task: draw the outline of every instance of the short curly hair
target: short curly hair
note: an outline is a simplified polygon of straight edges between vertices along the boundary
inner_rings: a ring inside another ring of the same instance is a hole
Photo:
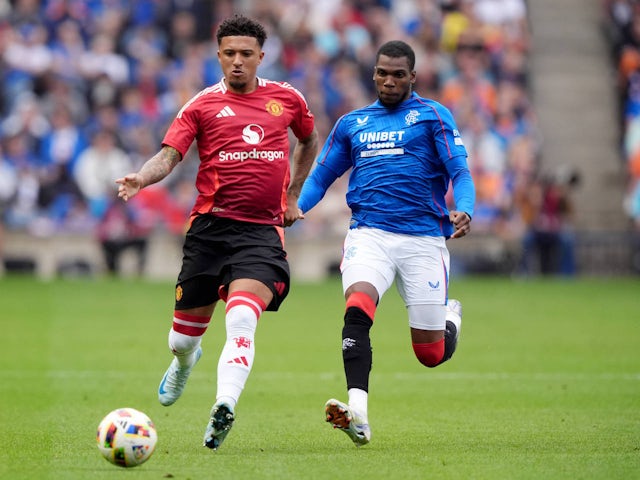
[[[415,67],[415,54],[413,49],[405,42],[398,40],[390,41],[382,45],[379,49],[376,56],[376,63],[381,55],[387,56],[393,58],[400,58],[407,57],[409,68],[412,72]]]
[[[216,36],[219,45],[223,37],[232,36],[243,36],[256,38],[261,48],[262,47],[267,37],[264,27],[259,23],[242,15],[237,14],[232,17],[225,19],[219,26]]]

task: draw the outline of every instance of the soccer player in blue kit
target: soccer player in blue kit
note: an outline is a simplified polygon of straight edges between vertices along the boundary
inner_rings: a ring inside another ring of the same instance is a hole
[[[342,352],[348,392],[348,404],[332,398],[325,405],[327,422],[346,433],[357,446],[367,444],[372,436],[368,421],[368,390],[372,359],[370,332],[379,300],[395,281],[407,308],[412,345],[416,357],[426,367],[436,367],[449,359],[454,352],[460,331],[462,310],[460,302],[448,298],[450,259],[446,239],[464,237],[469,231],[475,203],[475,188],[467,163],[467,152],[450,111],[435,101],[421,97],[411,90],[416,79],[414,50],[403,41],[389,41],[378,49],[373,75],[378,99],[370,105],[346,114],[337,121],[325,143],[312,172],[305,182],[298,202],[300,219],[318,203],[335,180],[351,169],[346,199],[352,213],[340,267],[346,304],[342,334]],[[456,210],[448,210],[445,198],[451,180]]]

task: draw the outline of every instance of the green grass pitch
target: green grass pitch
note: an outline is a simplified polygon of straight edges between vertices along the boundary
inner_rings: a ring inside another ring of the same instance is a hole
[[[338,279],[316,284],[293,284],[291,293],[280,312],[263,314],[257,333],[255,366],[236,411],[236,425],[217,453],[200,446],[215,391],[215,369],[224,334],[223,308],[218,309],[203,343],[204,353],[180,401],[170,408],[160,406],[155,395],[158,383],[171,358],[166,344],[172,309],[173,284],[133,280],[95,279],[63,280],[45,283],[22,277],[0,278],[0,479],[434,479],[640,479],[640,283],[639,279],[514,280],[490,277],[453,278],[450,295],[464,302],[462,337],[453,360],[435,369],[425,369],[415,360],[410,344],[405,310],[394,288],[383,298],[372,333],[374,357],[370,389],[369,417],[373,434],[370,445],[357,449],[342,432],[334,431],[324,422],[323,405],[328,398],[346,399],[340,349],[343,303]],[[96,426],[106,413],[124,405],[140,409],[154,420],[160,437],[155,453],[145,465],[127,470],[112,466],[101,457],[95,445]]]

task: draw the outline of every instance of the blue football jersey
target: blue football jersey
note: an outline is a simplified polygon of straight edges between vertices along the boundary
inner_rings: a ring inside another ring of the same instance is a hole
[[[316,166],[304,185],[299,202],[302,211],[307,212],[320,200],[333,181],[351,169],[346,200],[352,212],[350,228],[371,227],[397,233],[448,237],[454,232],[449,220],[445,197],[451,179],[453,183],[455,208],[472,216],[475,200],[475,190],[467,163],[467,152],[450,111],[438,102],[423,98],[412,92],[410,98],[393,108],[383,106],[379,101],[344,115],[336,122],[319,155]]]

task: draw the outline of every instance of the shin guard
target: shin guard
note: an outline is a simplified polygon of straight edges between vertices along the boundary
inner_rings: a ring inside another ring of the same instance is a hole
[[[375,303],[366,294],[356,293],[351,295],[347,301],[347,307],[344,319],[344,326],[342,332],[342,350],[344,367],[348,389],[355,388],[368,391],[369,376],[372,366],[372,351],[369,332],[373,322],[373,315],[375,311]]]

